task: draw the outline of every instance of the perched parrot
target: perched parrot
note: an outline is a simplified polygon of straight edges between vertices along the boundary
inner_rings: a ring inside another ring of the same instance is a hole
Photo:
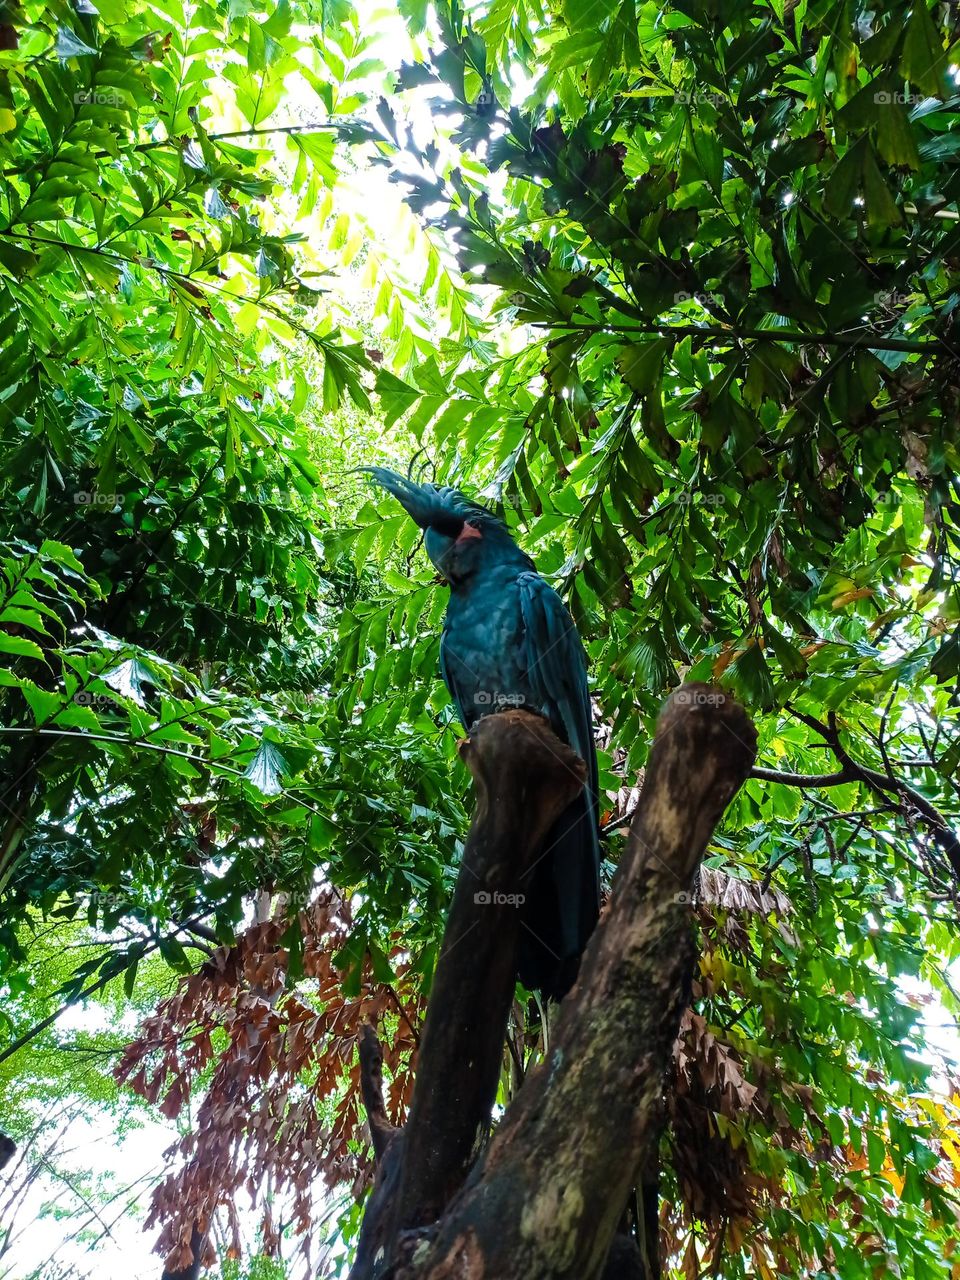
[[[523,985],[559,1000],[573,984],[582,953],[599,917],[600,855],[598,819],[598,773],[584,650],[570,615],[557,593],[538,575],[530,558],[516,545],[502,521],[452,488],[416,483],[388,469],[376,466],[363,468],[400,503],[425,534],[426,553],[451,588],[440,649],[441,672],[466,732],[483,716],[513,706],[539,712],[587,764],[587,786],[553,825],[526,894],[518,975]]]

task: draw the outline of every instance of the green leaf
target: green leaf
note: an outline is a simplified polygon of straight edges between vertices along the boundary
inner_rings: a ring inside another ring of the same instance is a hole
[[[287,763],[280,751],[268,740],[262,738],[258,749],[244,772],[244,777],[249,781],[265,796],[279,795],[283,790],[282,775],[287,771]]]
[[[696,128],[691,125],[689,133],[692,155],[699,170],[703,177],[714,192],[719,192],[723,177],[723,152],[718,138],[715,133]]]
[[[925,0],[914,0],[907,29],[900,66],[905,75],[921,92],[943,98],[947,56],[943,48],[941,38],[931,17]]]
[[[0,652],[16,656],[29,657],[44,661],[44,652],[36,642],[25,637],[0,633]]]
[[[70,29],[62,26],[58,28],[55,46],[55,52],[57,57],[65,61],[71,58],[94,56],[98,53],[96,49],[86,44]]]
[[[886,1147],[881,1137],[874,1131],[868,1128],[865,1132],[869,1168],[871,1173],[877,1176],[882,1170],[886,1161]]]
[[[617,365],[626,383],[640,395],[647,395],[658,385],[662,374],[664,362],[669,350],[669,339],[661,337],[653,341],[624,344],[620,349],[620,353],[617,357]]]
[[[854,202],[860,190],[864,165],[869,152],[865,135],[846,151],[833,170],[827,181],[824,191],[824,208],[829,215],[841,219],[849,218],[853,212]]]
[[[375,389],[383,409],[385,426],[389,428],[420,398],[421,392],[403,381],[388,370],[382,368],[377,371]]]
[[[772,679],[761,646],[754,641],[735,660],[728,670],[728,674],[735,682],[738,690],[748,707],[762,709],[772,707],[775,701],[775,693]]]
[[[877,149],[880,155],[889,165],[915,169],[920,169],[920,159],[909,118],[904,108],[895,102],[891,102],[880,112],[877,128]]]
[[[771,625],[764,625],[764,636],[778,663],[784,676],[788,678],[798,678],[804,676],[807,670],[807,662],[796,647]]]
[[[867,150],[864,156],[863,169],[864,193],[868,222],[873,226],[886,227],[898,224],[902,221],[902,215],[887,184],[881,175],[872,151]]]

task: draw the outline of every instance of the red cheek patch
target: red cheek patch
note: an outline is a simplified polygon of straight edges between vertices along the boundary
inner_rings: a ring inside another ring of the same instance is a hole
[[[482,532],[477,528],[469,523],[465,522],[461,531],[455,541],[458,543],[473,538],[482,538]]]

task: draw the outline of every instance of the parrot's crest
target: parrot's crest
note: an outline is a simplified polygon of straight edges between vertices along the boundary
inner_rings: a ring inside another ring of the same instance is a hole
[[[372,475],[377,482],[397,499],[411,517],[426,532],[425,543],[428,554],[441,573],[452,583],[471,575],[481,559],[494,558],[532,568],[532,562],[517,546],[503,521],[493,513],[467,498],[456,488],[414,482],[387,468],[376,466],[358,468]]]
[[[357,469],[372,475],[377,482],[397,499],[415,522],[422,528],[433,527],[454,537],[465,521],[469,521],[477,528],[496,526],[507,533],[505,524],[493,513],[469,499],[457,489],[447,486],[436,486],[431,483],[417,483],[387,468],[379,466],[365,466]]]

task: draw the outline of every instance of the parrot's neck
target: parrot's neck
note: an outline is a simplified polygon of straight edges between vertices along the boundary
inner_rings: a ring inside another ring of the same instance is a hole
[[[453,594],[464,595],[479,589],[499,590],[506,584],[515,580],[519,573],[528,572],[533,568],[532,562],[518,548],[514,548],[515,555],[508,557],[498,557],[493,560],[487,558],[462,567],[464,572],[456,572],[462,566],[457,566],[452,573],[446,576]]]

